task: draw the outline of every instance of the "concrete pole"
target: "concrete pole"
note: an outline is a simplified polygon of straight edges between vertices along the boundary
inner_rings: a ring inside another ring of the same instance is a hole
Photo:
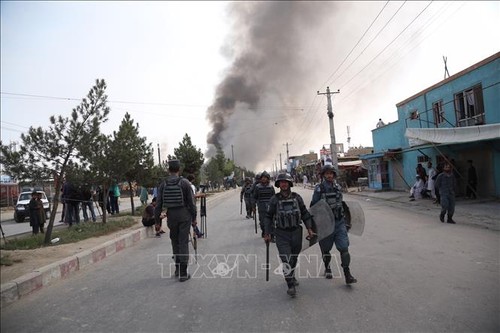
[[[320,93],[318,90],[317,94],[320,95],[326,95],[327,97],[327,114],[329,119],[330,131],[331,144],[330,147],[331,154],[333,167],[337,170],[338,170],[338,161],[336,149],[335,133],[332,108],[331,95],[336,93],[340,93],[340,89],[336,92],[331,93],[329,87],[327,87],[327,89],[326,93]]]

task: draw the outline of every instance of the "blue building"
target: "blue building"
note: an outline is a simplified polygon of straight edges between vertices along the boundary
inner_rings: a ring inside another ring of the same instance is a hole
[[[421,163],[425,169],[430,160],[435,168],[440,163],[450,162],[454,165],[458,183],[457,196],[464,196],[467,179],[468,161],[472,160],[478,175],[477,193],[479,197],[500,197],[500,52],[499,52],[460,72],[412,96],[397,104],[398,120],[372,130],[374,148],[373,153],[360,156],[368,170],[369,187],[376,190],[408,190],[415,183],[417,163]]]

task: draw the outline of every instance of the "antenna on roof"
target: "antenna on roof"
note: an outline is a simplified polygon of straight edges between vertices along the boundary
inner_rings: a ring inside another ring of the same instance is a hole
[[[347,126],[347,132],[348,138],[347,136],[348,149],[351,147],[350,144],[351,139],[350,134],[350,126]]]
[[[447,66],[447,57],[443,56],[444,64],[445,66],[444,79],[451,77],[450,76]]]

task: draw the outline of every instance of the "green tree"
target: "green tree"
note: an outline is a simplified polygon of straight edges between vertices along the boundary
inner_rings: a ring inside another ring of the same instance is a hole
[[[116,166],[113,160],[111,144],[111,137],[100,133],[94,140],[93,145],[82,145],[81,150],[85,155],[88,162],[85,169],[86,177],[92,180],[91,183],[95,185],[99,185],[100,191],[104,192],[102,206],[102,219],[103,223],[107,223],[107,211],[105,208],[107,205],[107,195],[113,179],[114,179]]]
[[[168,159],[179,159],[181,163],[182,176],[186,177],[190,174],[192,174],[196,177],[195,183],[199,183],[200,177],[201,168],[204,162],[204,158],[203,154],[200,149],[193,145],[191,139],[187,133],[183,138],[182,142],[179,143],[179,147],[174,148],[174,156],[168,155]]]
[[[223,151],[220,147],[217,147],[215,156],[211,158],[205,166],[205,174],[208,181],[221,183],[223,179],[224,175],[224,170],[226,162],[226,158]]]
[[[85,163],[85,155],[80,152],[78,148],[84,141],[86,145],[92,145],[95,139],[100,134],[100,125],[107,120],[109,109],[107,105],[106,85],[104,80],[96,80],[95,84],[90,90],[86,98],[82,99],[80,105],[73,109],[70,117],[65,118],[61,116],[51,116],[48,130],[30,127],[27,134],[21,134],[22,145],[19,153],[25,158],[24,163],[30,166],[32,171],[39,170],[41,174],[49,173],[54,177],[55,185],[55,194],[48,226],[45,235],[45,243],[49,244],[59,200],[59,195],[63,177],[70,163]]]
[[[111,145],[108,158],[112,158],[116,167],[114,171],[115,177],[118,181],[124,180],[127,181],[130,191],[130,197],[132,212],[134,216],[134,199],[133,184],[141,177],[148,177],[143,174],[144,170],[151,170],[154,164],[152,152],[152,145],[148,143],[146,137],[139,137],[139,125],[135,124],[127,112],[118,130],[113,132],[113,139],[110,144]]]
[[[26,180],[30,179],[31,177],[29,165],[25,162],[26,158],[21,152],[13,150],[10,145],[4,145],[0,142],[1,147],[0,162],[3,167],[3,172],[12,177],[13,180],[17,181],[21,184]]]

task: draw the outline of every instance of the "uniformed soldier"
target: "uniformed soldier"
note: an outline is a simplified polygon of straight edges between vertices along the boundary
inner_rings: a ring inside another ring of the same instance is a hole
[[[255,186],[254,193],[254,198],[256,206],[258,213],[260,227],[262,232],[261,236],[264,237],[264,220],[267,209],[268,204],[270,199],[275,193],[274,187],[270,183],[270,175],[266,171],[262,171],[260,178],[260,182]]]
[[[294,275],[297,262],[298,256],[302,248],[302,231],[301,220],[303,221],[308,231],[309,237],[313,236],[311,216],[308,211],[301,196],[297,193],[290,191],[293,184],[291,176],[285,173],[279,174],[275,182],[275,186],[280,188],[280,192],[276,194],[270,199],[264,222],[264,240],[267,242],[271,241],[271,232],[274,232],[276,239],[276,244],[280,258],[283,264],[283,272],[288,289],[286,293],[292,297],[296,296],[296,291],[295,286],[299,285]]]
[[[242,187],[240,194],[240,201],[241,203],[244,199],[246,211],[246,218],[248,219],[252,218],[252,207],[251,203],[252,187],[252,183],[251,178],[247,177],[246,176],[244,185]]]
[[[167,225],[169,227],[173,253],[176,265],[175,276],[179,277],[179,281],[183,282],[191,278],[187,271],[189,255],[189,234],[191,226],[196,227],[197,209],[195,203],[194,197],[190,182],[186,179],[179,176],[180,164],[180,160],[170,160],[168,163],[170,175],[161,185],[158,192],[157,204],[155,208],[155,218],[157,222],[161,221],[160,217],[162,210],[166,209]]]
[[[261,173],[257,173],[255,176],[255,178],[250,191],[251,195],[251,196],[250,200],[253,214],[256,214],[256,204],[254,196],[256,186],[260,183]]]
[[[319,241],[322,256],[325,266],[325,277],[330,280],[333,276],[330,266],[331,256],[330,252],[334,244],[340,253],[341,261],[345,277],[346,285],[358,282],[351,274],[349,269],[350,259],[350,255],[348,251],[349,243],[345,215],[345,209],[343,203],[343,197],[340,186],[335,181],[337,173],[332,165],[324,165],[321,170],[321,174],[323,181],[315,186],[314,191],[310,207],[321,199],[325,200],[331,208],[335,217],[335,225],[333,233],[329,236]]]

